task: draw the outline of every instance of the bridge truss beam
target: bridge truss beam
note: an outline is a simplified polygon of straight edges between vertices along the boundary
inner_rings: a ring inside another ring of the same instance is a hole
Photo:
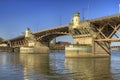
[[[120,29],[120,15],[113,15],[115,16],[110,16],[105,18],[101,18],[96,20],[91,21],[92,27],[94,28],[96,36],[94,36],[94,42],[93,40],[94,44],[95,44],[99,45],[101,48],[109,54],[110,54],[110,46],[111,42],[119,42],[120,40],[119,36],[120,36],[119,27]],[[116,36],[116,38],[112,37],[115,36]],[[118,33],[119,35],[117,35]]]

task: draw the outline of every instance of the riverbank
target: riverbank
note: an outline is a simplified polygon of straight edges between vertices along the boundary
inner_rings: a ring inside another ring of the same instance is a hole
[[[65,50],[63,49],[50,49],[50,52],[65,52]]]
[[[19,53],[20,51],[20,49],[19,48],[15,48],[5,47],[0,47],[0,52],[15,52]],[[63,49],[50,49],[49,52],[65,52],[65,50]],[[43,50],[45,49],[40,48],[42,49],[38,49],[37,47],[36,51],[38,51],[38,52]],[[44,50],[43,52],[45,52]],[[23,50],[22,49],[22,51],[23,51]]]

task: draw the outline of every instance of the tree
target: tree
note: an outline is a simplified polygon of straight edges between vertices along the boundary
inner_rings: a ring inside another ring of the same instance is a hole
[[[4,39],[0,37],[0,42],[3,42],[4,40]]]

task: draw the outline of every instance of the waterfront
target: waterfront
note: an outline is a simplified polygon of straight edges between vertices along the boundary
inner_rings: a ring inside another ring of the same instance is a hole
[[[65,58],[65,54],[63,53],[59,53],[41,54],[22,54],[14,53],[0,52],[0,80],[120,80],[120,52],[115,53],[115,52],[112,53],[111,58]]]

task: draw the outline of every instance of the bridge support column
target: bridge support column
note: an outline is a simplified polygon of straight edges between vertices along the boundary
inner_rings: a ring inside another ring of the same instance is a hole
[[[41,43],[35,39],[35,37],[31,32],[29,28],[27,28],[25,36],[27,43],[28,41],[28,46],[22,47],[20,47],[20,53],[48,53],[49,52],[49,48]]]
[[[65,56],[68,57],[109,57],[110,53],[110,48],[109,50],[110,46],[109,48],[110,44],[107,42],[101,42],[95,41],[97,33],[98,34],[100,33],[96,31],[92,24],[88,21],[81,21],[81,23],[78,19],[79,17],[79,13],[75,13],[73,20],[73,24],[69,27],[69,30],[73,37],[74,43],[75,44],[67,45],[65,48]]]
[[[110,55],[110,44],[106,42],[105,43],[103,42],[96,42],[94,41],[93,45],[92,52],[94,55],[94,57],[109,57]],[[104,44],[108,44],[108,46],[106,45]]]
[[[93,42],[92,44],[75,44],[67,45],[65,48],[65,56],[68,57],[109,57],[110,55],[110,49],[105,46],[103,46],[105,45],[97,42]]]

